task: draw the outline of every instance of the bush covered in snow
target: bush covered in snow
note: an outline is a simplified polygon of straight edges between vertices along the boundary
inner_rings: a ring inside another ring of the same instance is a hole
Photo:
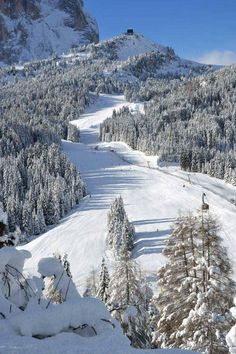
[[[107,331],[113,330],[119,327],[115,321],[111,319],[110,315],[101,301],[96,299],[88,298],[81,298],[73,282],[66,257],[49,257],[40,260],[38,267],[38,272],[41,276],[32,276],[24,272],[24,261],[31,256],[28,251],[18,250],[13,247],[5,247],[0,250],[0,328],[15,335],[30,336],[37,338],[43,338],[56,335],[62,332],[68,332],[75,333],[84,337],[89,337],[102,334]]]

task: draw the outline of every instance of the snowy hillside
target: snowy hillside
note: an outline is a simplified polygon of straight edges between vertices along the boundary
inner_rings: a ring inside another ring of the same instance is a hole
[[[158,44],[144,37],[142,34],[133,32],[133,34],[122,34],[111,39],[102,41],[97,44],[88,46],[86,52],[90,53],[99,57],[104,57],[118,60],[122,61],[126,61],[130,57],[147,53],[154,52],[158,52],[162,54],[167,54],[168,48]]]
[[[58,68],[57,72],[71,72],[80,70],[82,76],[80,76],[81,84],[85,85],[90,84],[90,90],[102,93],[117,93],[124,94],[125,89],[137,90],[141,83],[151,79],[180,79],[184,77],[190,78],[211,72],[219,68],[183,59],[176,55],[172,48],[162,46],[157,43],[151,41],[138,32],[132,35],[122,34],[109,40],[102,41],[97,44],[94,43],[85,45],[81,45],[69,50],[67,39],[78,36],[74,30],[72,37],[66,32],[71,30],[71,27],[62,31],[62,41],[52,41],[58,47],[53,49],[54,53],[61,53],[61,55],[54,56],[47,59],[30,62],[21,63],[12,67],[0,67],[0,83],[11,82],[40,75],[47,75],[50,79],[55,73],[55,67]],[[45,56],[38,47],[37,40],[32,40],[32,49],[35,53],[39,50],[38,54],[23,58],[22,61],[32,58],[44,58]],[[54,37],[48,34],[44,43],[45,44]],[[25,46],[23,53],[29,47]],[[48,55],[53,51],[50,48]],[[131,101],[137,100],[134,96]]]
[[[86,278],[91,270],[97,268],[106,251],[105,244],[107,229],[107,212],[115,196],[122,195],[129,218],[135,227],[137,236],[133,256],[139,262],[146,273],[147,279],[156,291],[156,272],[165,261],[161,253],[165,243],[166,238],[170,235],[172,223],[179,214],[195,210],[200,207],[202,193],[206,192],[211,211],[216,214],[223,227],[221,234],[228,249],[231,260],[234,261],[236,257],[234,235],[236,223],[235,214],[236,208],[230,201],[236,188],[228,185],[221,181],[203,175],[199,177],[193,173],[191,178],[194,183],[187,183],[188,175],[179,174],[175,171],[158,168],[156,157],[147,157],[142,153],[132,150],[122,143],[100,143],[98,137],[100,123],[112,113],[113,109],[119,109],[122,105],[129,104],[125,101],[123,96],[116,96],[102,95],[94,105],[90,107],[82,117],[73,123],[81,128],[81,143],[63,142],[64,150],[72,162],[78,166],[87,185],[91,198],[86,197],[80,206],[53,229],[25,246],[33,255],[32,259],[28,261],[27,267],[36,269],[36,265],[41,256],[46,256],[58,251],[68,254],[77,287],[82,293],[85,287]],[[112,261],[107,253],[108,260],[112,267]],[[143,107],[131,105],[136,109]],[[234,265],[235,275],[236,269]]]
[[[121,79],[131,73],[140,79],[152,76],[152,77],[164,76],[169,74],[174,76],[187,75],[198,75],[209,70],[209,66],[180,58],[177,56],[172,48],[161,45],[148,39],[140,33],[133,32],[133,34],[129,34],[125,33],[108,40],[104,40],[97,44],[91,44],[86,47],[77,48],[74,53],[75,58],[80,59],[88,58],[97,60],[108,59],[112,61],[106,69],[106,74]],[[147,74],[141,76],[142,72],[142,66],[144,66]],[[136,74],[135,69],[138,69]]]
[[[8,64],[38,59],[46,58],[53,54],[61,54],[68,51],[73,47],[92,42],[97,42],[99,35],[96,20],[84,11],[82,0],[73,0],[69,2],[63,1],[53,1],[39,0],[41,1],[30,0],[27,5],[21,0],[17,0],[15,6],[8,6],[13,2],[9,1],[0,2],[0,43],[1,47],[0,58],[0,64]]]
[[[236,118],[233,108],[235,93],[235,68],[231,67],[217,71],[218,68],[182,59],[171,48],[160,45],[131,30],[111,39],[98,43],[98,31],[96,21],[85,12],[83,0],[16,0],[14,6],[0,0],[0,65],[9,62],[18,64],[0,67],[0,167],[0,333],[0,353],[13,354],[186,354],[194,353],[185,349],[214,354],[230,354],[236,340],[234,321],[235,309],[231,309],[236,287],[236,258],[236,180],[229,175],[236,172],[234,123]],[[216,164],[209,164],[210,169],[200,169],[210,158],[208,148],[217,153]],[[191,149],[195,142],[205,154],[194,156]],[[229,158],[221,153],[223,148],[227,151],[231,148]],[[178,151],[177,143],[182,144],[182,151]],[[194,121],[186,128],[190,118]]]

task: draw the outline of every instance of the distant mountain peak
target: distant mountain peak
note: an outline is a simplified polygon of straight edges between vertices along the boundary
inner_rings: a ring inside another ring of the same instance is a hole
[[[198,63],[188,60],[183,59],[176,55],[174,51],[171,47],[161,45],[148,39],[142,34],[137,32],[132,29],[130,29],[110,39],[101,41],[97,44],[93,43],[75,48],[69,53],[58,59],[59,63],[61,60],[65,64],[87,60],[94,63],[100,63],[99,71],[104,75],[123,83],[135,82],[137,80],[145,80],[152,77],[153,78],[170,77],[174,78],[197,76],[206,72],[211,68],[207,65]]]
[[[123,33],[108,40],[103,41],[95,45],[96,51],[98,52],[104,49],[107,54],[107,50],[114,55],[114,59],[125,61],[130,57],[147,53],[154,52],[159,52],[163,54],[166,54],[168,50],[168,47],[165,47],[148,39],[142,34],[137,32],[132,29],[127,29],[127,31]]]
[[[72,47],[76,47],[82,44],[87,44],[92,42],[97,43],[99,38],[98,27],[95,19],[84,10],[84,5],[82,0],[17,0],[13,1],[9,0],[0,0],[0,44],[1,48],[0,57],[0,62],[7,64],[16,63],[20,61],[28,61],[34,59],[39,59],[46,58],[54,53],[59,54],[69,51]]]

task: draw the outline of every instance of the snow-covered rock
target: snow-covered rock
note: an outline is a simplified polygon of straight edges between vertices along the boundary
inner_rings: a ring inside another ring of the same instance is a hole
[[[0,64],[7,64],[16,63],[20,61],[26,61],[45,58],[53,54],[61,54],[70,50],[72,47],[93,42],[98,42],[99,35],[96,20],[84,10],[83,4],[83,0],[26,0],[17,0],[13,2],[9,0],[0,0]]]

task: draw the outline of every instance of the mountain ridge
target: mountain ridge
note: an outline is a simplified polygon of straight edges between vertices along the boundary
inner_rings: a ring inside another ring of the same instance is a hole
[[[73,47],[82,44],[87,44],[91,42],[98,42],[99,38],[99,32],[96,20],[84,10],[84,4],[82,0],[71,0],[67,1],[63,0],[50,1],[42,0],[16,0],[14,4],[8,0],[0,0],[0,44],[2,48],[0,55],[0,63],[5,64],[10,64],[38,59],[46,58],[53,54],[61,54],[68,51]]]

